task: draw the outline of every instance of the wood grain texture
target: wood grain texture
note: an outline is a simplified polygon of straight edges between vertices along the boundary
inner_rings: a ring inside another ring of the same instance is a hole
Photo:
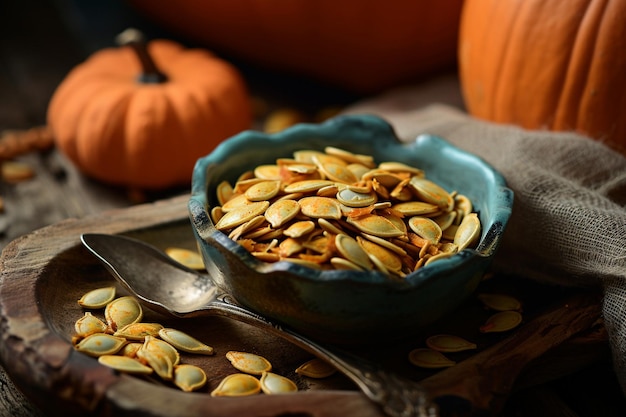
[[[299,413],[312,416],[340,415],[381,416],[381,410],[342,378],[310,385],[300,381],[302,391],[295,395],[275,397],[264,395],[236,400],[217,399],[204,395],[190,396],[157,382],[120,375],[97,364],[95,360],[75,351],[71,343],[73,322],[83,313],[75,301],[86,289],[101,287],[112,280],[101,265],[80,245],[80,234],[90,232],[127,234],[152,243],[161,248],[171,245],[192,247],[194,241],[187,213],[188,194],[173,198],[127,208],[114,209],[76,219],[65,220],[23,236],[7,246],[0,259],[0,359],[15,382],[38,407],[49,413],[62,409],[65,415],[139,416],[166,415],[179,417],[247,415],[274,416]],[[443,409],[458,412],[459,400],[474,413],[498,413],[512,393],[519,375],[532,365],[533,361],[591,332],[598,323],[600,312],[599,298],[596,294],[576,293],[568,294],[533,312],[531,306],[526,314],[528,322],[509,336],[484,344],[480,352],[471,355],[457,365],[442,372],[420,375],[409,369],[409,376],[419,379],[430,394],[439,401]],[[219,318],[208,322],[198,319],[182,322],[148,312],[143,320],[159,322],[210,338],[218,351],[247,350],[262,352],[286,374],[309,357],[300,349],[246,325]],[[404,368],[407,345],[361,349],[364,355],[398,369]],[[232,372],[227,361],[189,358],[204,367],[210,367],[209,387],[215,387],[224,376]],[[582,355],[578,352],[577,360],[559,369],[560,374],[597,360],[601,354]],[[586,352],[605,353],[606,339],[601,336],[588,344]],[[458,315],[451,325],[467,325]],[[532,383],[541,383],[554,375],[543,375]]]

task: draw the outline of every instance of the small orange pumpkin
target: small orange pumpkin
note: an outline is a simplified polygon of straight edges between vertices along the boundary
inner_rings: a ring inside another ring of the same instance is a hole
[[[172,1],[130,0],[131,4],[144,15],[173,32],[211,48],[266,69],[308,77],[361,94],[369,94],[444,70],[455,69],[459,22],[463,0],[234,0],[178,0],[173,7]]]
[[[516,124],[531,129],[548,129],[562,131],[577,131],[601,141],[626,154],[626,1],[620,0],[465,0],[460,29],[459,56],[460,79],[467,109],[472,115],[495,122]]]
[[[244,80],[233,66],[202,49],[187,49],[177,43],[166,40],[155,40],[145,46],[136,31],[123,34],[129,37],[124,46],[100,50],[72,70],[55,90],[49,105],[47,119],[57,147],[87,175],[107,183],[146,189],[158,189],[189,184],[196,159],[213,150],[224,139],[252,126],[251,104]]]

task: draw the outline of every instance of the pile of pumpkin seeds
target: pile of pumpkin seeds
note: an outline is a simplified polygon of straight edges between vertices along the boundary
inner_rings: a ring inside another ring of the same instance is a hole
[[[292,158],[278,158],[275,164],[261,165],[241,175],[234,185],[224,180],[216,189],[218,205],[211,208],[211,216],[216,228],[240,244],[261,261],[272,262],[285,260],[321,269],[377,270],[389,276],[402,277],[439,259],[447,258],[464,249],[476,245],[481,231],[481,224],[469,198],[455,191],[449,192],[426,177],[423,170],[398,162],[382,162],[377,165],[372,156],[357,154],[335,147],[326,147],[324,151],[302,150],[294,152]]]
[[[143,323],[143,309],[137,300],[131,296],[116,297],[116,287],[102,287],[87,292],[78,300],[78,304],[85,309],[84,316],[78,319],[74,324],[75,333],[72,341],[75,349],[90,356],[98,358],[99,363],[125,373],[139,375],[157,375],[161,380],[171,383],[183,391],[196,391],[207,384],[207,375],[203,369],[195,365],[182,363],[179,351],[191,354],[214,355],[216,351],[212,347],[179,330],[165,327],[158,323]],[[212,396],[232,396],[253,395],[261,392],[272,394],[298,391],[296,384],[291,380],[272,371],[272,364],[261,356],[246,352],[228,351],[226,357],[237,372],[225,377],[211,393]],[[324,362],[317,360],[306,362],[296,370],[297,374],[314,378],[322,378],[330,375],[336,370]],[[104,321],[93,314],[94,310],[104,310]]]

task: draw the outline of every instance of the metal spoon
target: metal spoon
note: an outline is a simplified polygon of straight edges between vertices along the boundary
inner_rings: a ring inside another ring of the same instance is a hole
[[[181,318],[204,315],[219,315],[255,326],[287,340],[333,365],[356,384],[368,398],[380,405],[386,414],[393,417],[434,417],[438,415],[437,407],[429,401],[423,389],[416,383],[389,372],[375,364],[335,347],[323,346],[295,332],[242,307],[229,295],[221,292],[214,284],[210,277],[187,268],[175,261],[158,249],[142,241],[121,235],[95,234],[81,235],[81,241],[105,266],[120,283],[145,304],[154,310]]]

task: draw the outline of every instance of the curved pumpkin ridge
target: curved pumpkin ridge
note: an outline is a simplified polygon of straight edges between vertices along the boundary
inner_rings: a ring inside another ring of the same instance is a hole
[[[508,42],[503,51],[504,58],[499,74],[497,88],[493,90],[495,95],[492,106],[494,120],[505,123],[513,123],[527,126],[529,119],[535,119],[537,114],[541,114],[544,108],[550,108],[552,97],[549,93],[538,86],[544,86],[540,78],[557,65],[558,55],[563,51],[557,50],[544,53],[544,56],[529,60],[530,52],[527,48],[534,48],[537,44],[547,42],[542,37],[541,31],[537,31],[537,18],[549,11],[544,1],[527,0],[517,2],[513,5],[505,1],[501,5],[505,10],[507,21],[513,21],[507,34]],[[500,15],[500,20],[497,25],[506,24]]]
[[[595,38],[593,59],[588,74],[588,81],[582,95],[577,116],[577,126],[579,130],[603,142],[607,142],[616,149],[626,154],[626,124],[625,120],[626,98],[624,91],[624,82],[615,84],[615,80],[623,80],[626,69],[626,57],[623,49],[626,45],[626,26],[624,22],[626,15],[626,8],[623,2],[606,0],[602,12],[599,16],[598,30]]]
[[[109,183],[117,183],[124,176],[124,149],[125,135],[123,121],[134,90],[125,84],[117,85],[104,84],[104,88],[99,91],[96,99],[89,102],[86,106],[77,124],[72,141],[76,151],[75,164],[84,172],[90,176]]]
[[[84,121],[90,121],[85,115],[89,114],[90,108],[95,102],[94,97],[99,97],[103,92],[111,90],[111,86],[91,77],[85,72],[77,72],[66,79],[56,92],[49,106],[48,115],[48,122],[54,134],[57,146],[73,161],[82,160],[79,148],[79,125]],[[86,137],[86,143],[94,147],[97,136],[90,132]]]
[[[495,108],[496,99],[502,79],[501,70],[505,63],[505,53],[508,49],[512,28],[511,20],[513,16],[499,10],[506,6],[498,0],[486,0],[489,4],[484,1],[468,1],[464,3],[461,24],[459,54],[461,83],[465,98],[465,103],[471,113],[478,117],[489,119],[496,119]],[[502,21],[502,16],[508,17],[508,21]],[[498,24],[494,25],[495,20]]]
[[[581,13],[580,21],[569,25],[578,28],[571,43],[573,47],[569,62],[565,70],[556,109],[555,119],[551,128],[562,130],[575,130],[578,117],[582,109],[581,101],[585,87],[589,81],[589,74],[599,27],[602,11],[597,9],[605,9],[605,5],[597,6],[599,2],[588,2],[585,12]]]
[[[123,153],[126,171],[123,177],[130,184],[148,188],[172,185],[177,180],[171,176],[179,162],[181,153],[186,150],[177,143],[180,133],[176,129],[175,116],[171,111],[171,107],[166,90],[160,85],[153,88],[138,87],[132,96],[129,103],[125,119],[125,137]]]

